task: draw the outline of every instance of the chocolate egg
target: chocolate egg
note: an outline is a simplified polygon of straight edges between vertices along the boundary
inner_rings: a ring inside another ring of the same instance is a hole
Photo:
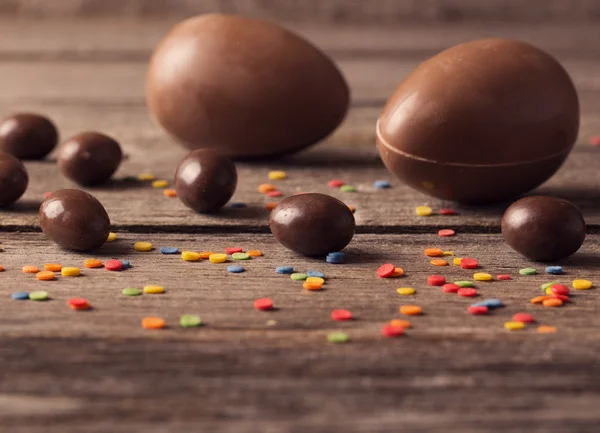
[[[299,36],[274,24],[232,15],[207,14],[191,18],[176,25],[159,44],[153,54],[147,75],[146,88],[147,101],[152,114],[165,130],[190,149],[213,148],[226,155],[235,158],[257,158],[278,155],[301,149],[322,139],[333,131],[344,118],[349,102],[349,90],[343,77],[332,61],[321,51]]]
[[[38,114],[28,113],[17,113],[0,120],[0,150],[11,154],[19,159],[42,159],[53,150],[57,143],[58,139],[58,132],[54,124],[47,118]]]
[[[11,204],[20,198],[26,190],[28,183],[28,175],[26,170],[21,161],[12,155],[4,152],[0,152],[0,206],[5,206]]]
[[[406,184],[422,192],[439,198],[464,202],[490,202],[511,198],[534,188],[550,177],[562,164],[572,148],[577,137],[579,125],[579,102],[573,83],[565,70],[553,57],[527,43],[502,39],[487,39],[459,45],[444,51],[419,65],[400,85],[389,99],[377,124],[377,145],[385,166]]]

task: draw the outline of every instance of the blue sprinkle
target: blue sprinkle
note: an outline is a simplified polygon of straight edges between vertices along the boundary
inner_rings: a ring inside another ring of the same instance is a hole
[[[383,180],[377,180],[379,181],[375,181],[374,186],[375,188],[380,189],[386,189],[391,187],[391,186],[390,182]]]
[[[179,252],[179,248],[175,247],[161,246],[160,248],[160,252],[163,254],[176,254]]]
[[[331,252],[333,253],[329,253],[326,257],[326,262],[329,263],[336,264],[343,263],[345,254],[342,252]]]
[[[325,278],[325,274],[321,272],[312,270],[310,270],[306,272],[306,275],[309,277],[314,277]]]
[[[292,266],[280,266],[276,268],[275,271],[278,274],[290,274],[294,273],[294,270]]]
[[[499,299],[486,299],[482,301],[471,305],[474,306],[484,306],[489,308],[487,309],[494,309],[504,307],[504,306],[503,302]]]
[[[245,271],[244,267],[237,265],[231,265],[227,266],[227,271],[231,273],[240,273]]]
[[[28,300],[29,298],[29,293],[27,292],[16,292],[12,294],[12,299],[15,300]]]
[[[228,205],[232,208],[245,208],[247,207],[246,203],[242,202],[232,202]]]
[[[556,274],[556,275],[564,273],[563,272],[563,270],[561,266],[549,266],[545,268],[546,273],[552,274]]]
[[[127,260],[120,260],[122,264],[122,269],[126,269],[131,267],[131,262]]]

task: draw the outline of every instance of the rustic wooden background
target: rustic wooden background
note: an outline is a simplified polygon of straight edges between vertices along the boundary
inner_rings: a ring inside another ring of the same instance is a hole
[[[600,46],[598,42],[599,2],[591,0],[396,1],[392,0],[231,0],[227,1],[157,0],[0,0],[0,114],[32,109],[54,118],[64,138],[83,129],[98,129],[119,138],[128,156],[112,185],[90,190],[105,204],[119,238],[98,251],[94,257],[130,259],[134,268],[118,273],[87,269],[82,277],[43,283],[19,271],[23,265],[53,262],[78,266],[89,256],[62,251],[40,233],[36,214],[44,192],[74,185],[60,176],[53,160],[27,163],[32,182],[22,201],[0,212],[0,263],[6,270],[0,274],[0,419],[3,431],[20,432],[320,432],[597,432],[600,391],[596,366],[600,344],[597,291],[578,292],[569,306],[550,310],[528,304],[544,281],[600,278],[600,218],[599,149],[588,144],[588,137],[600,134]],[[499,234],[499,220],[508,203],[474,208],[440,202],[412,191],[395,181],[378,160],[374,145],[374,123],[389,93],[418,62],[455,43],[488,36],[506,36],[530,41],[556,55],[571,72],[583,104],[581,132],[577,146],[561,171],[537,191],[569,198],[583,209],[590,233],[580,253],[562,262],[567,274],[553,278],[543,273],[544,265],[527,261],[508,249]],[[125,183],[120,178],[148,171],[170,180],[175,164],[186,153],[150,121],[143,98],[143,78],[150,51],[163,34],[181,17],[208,11],[235,12],[281,21],[327,51],[344,72],[352,89],[352,106],[345,124],[325,143],[282,161],[239,165],[240,181],[234,200],[248,203],[246,209],[226,209],[212,217],[197,215],[144,182]],[[325,191],[356,207],[357,232],[342,266],[299,257],[277,244],[268,231],[267,199],[255,190],[271,169],[285,169],[290,178],[276,183],[286,195],[299,191]],[[464,310],[473,301],[446,294],[425,284],[427,275],[440,273],[450,280],[469,279],[472,273],[456,267],[434,268],[421,251],[433,245],[479,259],[484,272],[512,274],[514,281],[479,283],[480,298],[499,297],[507,306],[486,317],[470,317]],[[262,249],[265,256],[245,263],[246,274],[227,274],[223,265],[183,262],[179,257],[133,251],[132,243],[142,240],[194,250],[221,250],[229,246]],[[414,327],[402,339],[381,338],[380,329],[406,302],[421,305],[426,315],[412,319]],[[286,263],[299,270],[320,269],[329,277],[324,292],[309,293],[273,268]],[[555,335],[538,335],[534,325],[519,333],[507,333],[502,326],[517,311],[531,311],[540,323],[559,327]],[[127,299],[119,294],[123,287],[139,287],[152,283],[165,285],[166,294]],[[19,290],[48,290],[52,299],[44,303],[11,301],[10,294]],[[455,206],[458,216],[416,217],[415,206]],[[374,271],[385,261],[405,268],[405,278],[380,281]],[[207,325],[197,329],[180,329],[177,318],[185,313],[200,314]],[[139,322],[150,314],[165,317],[168,329],[145,332]],[[358,319],[348,323],[331,322],[328,315],[333,308],[350,308]],[[95,308],[88,312],[70,312],[66,299],[84,295]],[[279,310],[262,314],[252,308],[254,298],[271,296]],[[358,188],[356,194],[332,191],[325,182],[340,177]],[[345,330],[352,340],[346,345],[327,344],[326,334],[335,330]],[[415,297],[400,297],[394,290],[402,286],[416,287]],[[534,265],[540,273],[531,277],[518,276],[518,268]],[[379,178],[392,181],[391,190],[375,190],[372,185]],[[454,238],[438,238],[439,228],[455,228]]]

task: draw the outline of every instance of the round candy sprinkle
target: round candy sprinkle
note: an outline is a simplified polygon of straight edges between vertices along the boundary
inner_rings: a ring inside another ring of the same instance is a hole
[[[340,344],[345,343],[349,341],[349,337],[346,333],[342,332],[332,332],[327,335],[327,338],[328,342],[336,344]]]
[[[274,185],[265,183],[266,184],[260,184],[258,188],[258,192],[261,193],[266,193],[277,190],[276,189],[276,187]]]
[[[149,294],[160,294],[164,293],[165,289],[161,286],[155,285],[148,285],[143,288],[144,293]]]
[[[138,296],[142,294],[142,292],[140,289],[134,288],[125,288],[122,290],[122,294],[125,296]]]
[[[460,266],[462,259],[463,258],[455,257],[453,259],[453,264],[457,266]]]
[[[323,272],[311,270],[308,270],[306,273],[308,277],[312,277],[325,278],[325,274]]]
[[[474,287],[474,286],[473,282],[466,280],[458,280],[460,281],[455,281],[454,284],[455,284],[462,288],[467,288]]]
[[[165,327],[165,320],[159,317],[145,317],[142,321],[142,327],[145,329],[161,329]]]
[[[55,275],[54,272],[50,271],[41,271],[37,273],[36,274],[36,279],[42,281],[48,281],[53,280],[55,279]]]
[[[168,185],[169,187],[169,182],[166,180],[162,180],[156,180],[152,182],[152,187],[158,189],[162,189],[167,187]]]
[[[386,337],[398,337],[403,335],[405,331],[405,328],[392,326],[390,324],[386,324],[382,327],[381,331],[382,335]]]
[[[406,296],[411,295],[412,295],[416,292],[414,288],[406,287],[402,287],[404,288],[398,288],[397,291],[398,294]]]
[[[410,321],[402,319],[394,319],[389,322],[389,326],[405,328],[406,329],[411,328],[412,325]]]
[[[241,252],[236,252],[231,255],[232,259],[237,260],[249,260],[251,256],[249,254]]]
[[[563,270],[561,266],[548,266],[544,269],[546,273],[558,275],[563,273]]]
[[[454,256],[454,252],[452,251],[444,251],[442,254],[442,256]]]
[[[524,269],[520,269],[519,272],[522,275],[533,275],[537,274],[537,270],[534,268],[522,268]]]
[[[107,238],[106,242],[113,242],[117,237],[116,233],[112,232],[109,232],[109,234]]]
[[[287,175],[286,172],[282,171],[270,171],[268,174],[269,179],[272,180],[281,180],[286,179]]]
[[[216,254],[211,254],[209,257],[209,261],[212,263],[222,263],[226,261],[227,260],[227,256],[226,254],[218,253],[214,253]]]
[[[247,206],[247,204],[243,202],[231,202],[230,204],[229,202],[229,207],[232,208],[246,208]]]
[[[61,270],[61,275],[65,277],[77,276],[81,276],[80,269],[81,268],[75,267],[63,267]]]
[[[498,274],[496,278],[499,280],[510,280],[511,278],[512,277],[508,274]]]
[[[479,272],[480,273],[476,273],[473,275],[473,279],[477,281],[491,281],[493,278],[491,274],[487,273]]]
[[[34,266],[23,266],[22,268],[22,272],[25,273],[37,273],[40,271],[38,267]]]
[[[235,253],[238,253],[243,251],[243,248],[239,247],[229,247],[225,249],[225,253],[229,255],[231,255]]]
[[[570,291],[569,289],[566,285],[560,284],[555,284],[551,286],[551,290],[552,294],[560,295],[564,295],[564,296],[568,295]]]
[[[438,231],[438,235],[442,237],[450,237],[455,235],[455,231],[451,229],[443,229]]]
[[[310,276],[306,278],[306,281],[310,283],[319,284],[323,285],[325,282],[324,278],[318,277],[310,277]],[[306,275],[308,275],[307,273]]]
[[[389,181],[383,180],[378,180],[374,182],[374,187],[377,189],[387,189],[391,187],[391,185]]]
[[[165,189],[164,188],[163,193],[164,196],[172,198],[177,197],[177,193],[176,189]]]
[[[396,267],[395,267],[394,271],[391,276],[392,277],[402,277],[400,276],[404,275],[404,270],[402,268]]]
[[[523,322],[515,321],[509,321],[504,323],[504,328],[507,330],[512,331],[519,330],[523,329],[525,325],[524,324]]]
[[[557,328],[552,326],[548,326],[542,325],[537,328],[537,332],[540,333],[555,333],[557,330]]]
[[[121,261],[116,259],[110,259],[105,262],[104,266],[106,270],[111,271],[120,271],[123,267],[123,265]]]
[[[432,214],[432,210],[430,207],[426,206],[418,206],[416,209],[416,214],[420,216],[429,216]]]
[[[183,251],[181,254],[181,258],[185,261],[196,261],[200,260],[200,254],[196,252],[190,251]]]
[[[151,181],[155,180],[155,176],[151,173],[142,173],[138,175],[137,179],[141,181]]]
[[[303,284],[303,288],[307,290],[316,291],[321,290],[323,285],[324,284],[318,283],[313,283],[306,281],[304,281]]]
[[[563,301],[560,299],[550,298],[552,299],[547,299],[542,302],[543,306],[548,307],[558,307],[563,305]]]
[[[588,280],[582,279],[577,279],[572,282],[572,287],[577,290],[586,290],[591,288],[592,286],[592,282]]]
[[[408,315],[421,315],[422,311],[421,307],[413,305],[402,305],[399,310],[401,314]]]
[[[472,314],[473,315],[480,315],[487,314],[489,310],[487,306],[479,305],[472,305],[467,308],[468,313]]]
[[[328,182],[328,186],[332,188],[338,188],[344,185],[346,183],[343,181],[338,179],[334,179],[329,181]]]
[[[67,303],[72,309],[77,310],[86,310],[90,308],[90,306],[87,300],[83,298],[70,298],[67,302]]]
[[[151,251],[153,247],[151,242],[135,242],[134,244],[134,248],[136,251],[143,252]]]
[[[237,265],[230,265],[228,266],[227,267],[227,272],[232,273],[241,273],[245,271],[245,268],[241,266]]]
[[[275,271],[278,274],[291,274],[295,271],[294,270],[292,266],[280,266],[276,268]]]
[[[570,300],[569,296],[562,295],[558,294],[552,294],[550,295],[552,299],[558,299],[564,302],[569,302]]]
[[[176,254],[179,252],[179,248],[177,247],[160,246],[160,252],[163,254],[169,255],[172,254]]]
[[[84,261],[84,266],[87,268],[99,268],[103,266],[103,264],[101,260],[97,259],[87,259],[85,260]]]
[[[428,248],[424,250],[424,254],[429,257],[437,257],[442,255],[444,251],[438,248]]]
[[[482,301],[474,304],[472,305],[477,306],[484,306],[488,308],[489,309],[495,309],[504,307],[504,306],[503,302],[499,299],[486,299]]]
[[[539,296],[532,298],[530,301],[530,303],[534,304],[538,304],[543,302],[544,301],[553,298],[550,296]]]
[[[446,282],[446,278],[443,276],[436,275],[432,275],[427,277],[427,281],[428,285],[435,286],[443,286]]]
[[[513,317],[513,321],[525,323],[532,323],[535,321],[534,316],[528,313],[516,313]]]
[[[340,187],[340,191],[345,192],[356,192],[356,188],[354,186],[350,185],[343,185]]]
[[[294,273],[290,275],[290,277],[291,279],[297,281],[302,281],[307,279],[307,275],[304,273]]]
[[[443,208],[438,212],[442,215],[447,215],[445,216],[454,215],[456,214],[456,211],[452,209],[448,208]]]
[[[16,292],[12,294],[12,299],[15,300],[28,300],[29,298],[29,293],[27,292]]]
[[[43,301],[48,300],[49,297],[47,292],[45,291],[35,291],[30,293],[29,294],[29,299],[36,301]]]
[[[199,254],[201,259],[209,259],[209,257],[213,254],[215,254],[215,252],[200,252]]]
[[[334,253],[329,253],[326,257],[326,261],[327,263],[336,264],[340,264],[344,262],[345,253],[341,252],[332,252]]]
[[[461,268],[466,269],[476,269],[478,266],[478,262],[476,259],[472,258],[463,258],[460,260],[460,264]]]
[[[247,254],[251,257],[259,257],[263,255],[263,253],[259,250],[249,250],[245,253]]]
[[[349,310],[343,309],[336,309],[331,312],[331,318],[335,321],[345,321],[352,320],[353,318],[352,314]]]
[[[433,259],[429,262],[433,265],[436,266],[448,266],[448,262],[442,259]]]
[[[127,269],[131,267],[131,263],[130,261],[121,259],[120,262],[121,260],[122,265],[122,269]]]
[[[379,267],[377,271],[377,275],[381,278],[387,278],[391,276],[394,272],[396,267],[392,264],[387,263],[389,264],[384,264]]]
[[[268,298],[260,298],[255,300],[254,305],[255,309],[259,310],[260,311],[264,311],[271,310],[273,307],[273,303],[272,299]]]
[[[461,288],[459,285],[451,283],[447,283],[442,286],[442,291],[445,293],[457,293],[460,288]]]
[[[49,271],[56,272],[60,272],[62,268],[63,267],[59,264],[55,264],[49,263],[44,265],[44,270]]]
[[[464,297],[473,297],[477,295],[477,293],[475,289],[471,288],[460,288],[457,292],[458,295]]]
[[[182,315],[180,318],[180,326],[184,328],[188,328],[197,327],[201,325],[202,323],[200,316],[196,315],[191,315],[187,314],[189,315]]]

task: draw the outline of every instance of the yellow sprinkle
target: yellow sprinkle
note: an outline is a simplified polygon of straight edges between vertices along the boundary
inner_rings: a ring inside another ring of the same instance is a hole
[[[504,323],[504,328],[510,331],[519,330],[523,329],[525,326],[526,325],[522,322],[514,321],[509,321]]]
[[[407,295],[405,296],[412,295],[416,292],[414,288],[408,287],[397,288],[397,293],[401,295]]]
[[[473,278],[474,280],[479,281],[491,281],[493,278],[491,274],[487,273],[480,272],[478,273],[474,273]]]
[[[149,294],[159,294],[164,293],[164,289],[162,286],[152,285],[148,285],[150,286],[145,286],[143,289],[144,293]]]
[[[155,180],[155,176],[153,174],[149,173],[142,173],[138,175],[138,179],[141,181],[151,181]]]
[[[461,266],[460,265],[462,258],[458,257],[454,257],[453,260],[453,264],[457,266]]]
[[[166,188],[169,184],[170,183],[166,180],[154,180],[152,183],[152,187],[155,188],[159,189]]]
[[[286,172],[282,171],[270,171],[268,175],[269,179],[274,180],[281,180],[286,179],[287,175]]]
[[[182,259],[185,261],[197,261],[201,258],[199,253],[191,251],[183,251],[181,255]]]
[[[537,332],[540,333],[555,333],[557,330],[557,328],[552,326],[550,326],[542,325],[537,328]]]
[[[325,283],[325,281],[323,278],[317,277],[307,277],[305,281],[312,284],[321,284],[321,285]]]
[[[66,277],[69,276],[80,276],[80,268],[76,267],[63,267],[61,270],[61,275]]]
[[[578,290],[586,290],[591,288],[592,286],[592,282],[588,280],[580,279],[576,280],[573,280],[572,287]]]
[[[226,254],[218,253],[214,253],[216,254],[211,254],[209,257],[209,261],[212,263],[222,263],[226,261],[227,260],[227,256]]]
[[[109,232],[109,234],[107,238],[106,242],[113,242],[117,237],[115,233],[113,232]]]
[[[418,206],[416,209],[416,214],[420,216],[429,216],[432,214],[432,210],[430,207],[426,206]]]
[[[141,252],[146,252],[152,250],[152,243],[148,242],[136,242],[134,245],[134,249]]]
[[[442,251],[442,256],[454,256],[454,252],[452,251],[444,251],[443,253]]]
[[[548,295],[552,295],[553,294],[552,287],[548,287],[545,289],[545,293]]]

